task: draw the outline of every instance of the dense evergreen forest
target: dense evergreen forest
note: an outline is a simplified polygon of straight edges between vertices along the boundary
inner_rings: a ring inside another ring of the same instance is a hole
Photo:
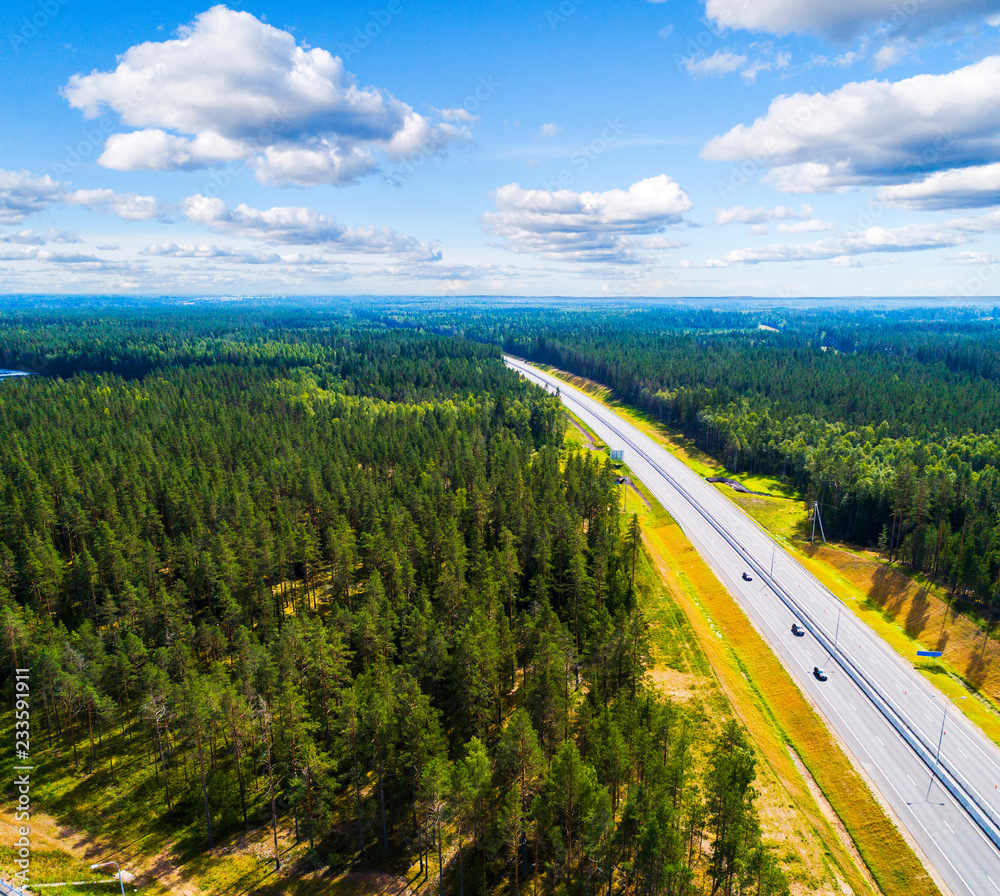
[[[706,720],[665,700],[644,682],[648,638],[632,580],[640,541],[637,521],[621,521],[612,469],[595,455],[563,450],[564,417],[556,401],[503,368],[499,346],[398,315],[201,305],[193,307],[19,308],[0,312],[0,366],[33,371],[38,375],[0,381],[0,639],[6,693],[16,668],[30,668],[34,755],[58,762],[82,781],[141,777],[135,791],[118,797],[146,803],[164,830],[186,831],[204,847],[248,826],[272,829],[277,862],[279,826],[310,844],[309,863],[394,868],[412,858],[441,892],[690,893],[705,880],[713,894],[786,894],[788,884],[764,842],[754,806],[755,755],[740,726]],[[508,346],[623,385],[628,355],[652,339],[638,330],[620,350],[582,335],[576,350],[556,336]],[[956,472],[947,543],[982,491],[983,466],[968,462],[968,493]],[[694,414],[712,439],[741,419],[737,406],[713,399]],[[665,414],[685,406],[660,380],[652,394]],[[912,539],[910,504],[893,542]],[[678,335],[674,355],[688,352],[691,337]],[[913,483],[927,480],[926,463],[914,464]]]
[[[619,398],[682,431],[735,472],[762,472],[782,476],[810,502],[820,502],[827,533],[882,553],[940,581],[990,626],[1000,613],[1000,310],[981,305],[876,309],[818,303],[775,309],[759,306],[707,308],[659,304],[640,310],[617,308],[439,312],[431,318],[443,330],[502,345],[507,351],[590,378],[610,387]],[[387,319],[413,323],[413,314],[401,310]]]

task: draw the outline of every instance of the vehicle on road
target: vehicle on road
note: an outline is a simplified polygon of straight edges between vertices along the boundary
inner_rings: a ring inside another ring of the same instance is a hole
[[[791,630],[794,636],[801,637],[805,635],[805,630],[802,626],[797,623],[792,623]]]
[[[749,582],[753,580],[751,575],[744,571],[742,575],[743,580]]]
[[[824,669],[814,666],[813,674],[816,679],[820,681],[826,681],[828,677]]]

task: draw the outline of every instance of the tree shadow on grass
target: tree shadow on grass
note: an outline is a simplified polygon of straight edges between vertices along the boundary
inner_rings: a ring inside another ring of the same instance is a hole
[[[868,598],[876,604],[893,619],[901,612],[905,600],[907,583],[905,578],[895,570],[886,565],[880,565],[872,577],[872,585],[868,592]],[[926,594],[923,599],[926,603]],[[909,622],[907,628],[909,630]]]
[[[965,677],[974,688],[980,689],[986,678],[986,674],[987,668],[985,660],[985,648],[989,638],[986,634],[983,639],[983,648],[972,655],[969,660],[965,672]]]
[[[923,632],[928,622],[930,611],[929,589],[922,587],[912,599],[905,621],[905,630],[910,636],[915,638]]]

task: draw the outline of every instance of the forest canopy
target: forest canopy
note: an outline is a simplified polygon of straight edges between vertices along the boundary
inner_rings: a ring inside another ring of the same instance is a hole
[[[16,668],[31,668],[35,751],[76,778],[115,787],[127,779],[163,831],[183,832],[201,848],[247,826],[273,828],[276,861],[279,828],[293,825],[316,867],[354,862],[386,868],[399,856],[416,857],[425,875],[444,872],[468,893],[533,878],[547,891],[689,894],[698,874],[723,893],[786,893],[788,887],[755,813],[754,751],[739,726],[716,727],[669,702],[647,685],[648,632],[633,589],[639,525],[621,523],[614,472],[601,456],[563,448],[566,419],[557,401],[504,368],[498,344],[386,317],[380,309],[154,307],[85,305],[79,308],[15,308],[0,315],[0,365],[38,374],[0,382],[0,675],[9,689]]]

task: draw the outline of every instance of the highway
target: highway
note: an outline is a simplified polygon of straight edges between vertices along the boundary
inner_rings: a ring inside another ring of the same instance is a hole
[[[610,447],[625,449],[625,463],[670,513],[722,583],[727,587],[804,693],[816,707],[922,853],[938,884],[956,896],[1000,896],[1000,751],[963,717],[958,705],[941,694],[736,505],[645,434],[579,390],[519,360],[507,357],[506,364],[523,376],[551,391]],[[827,681],[819,681],[812,673],[817,666],[827,671]],[[795,636],[790,629],[795,621],[805,628],[805,636]]]

